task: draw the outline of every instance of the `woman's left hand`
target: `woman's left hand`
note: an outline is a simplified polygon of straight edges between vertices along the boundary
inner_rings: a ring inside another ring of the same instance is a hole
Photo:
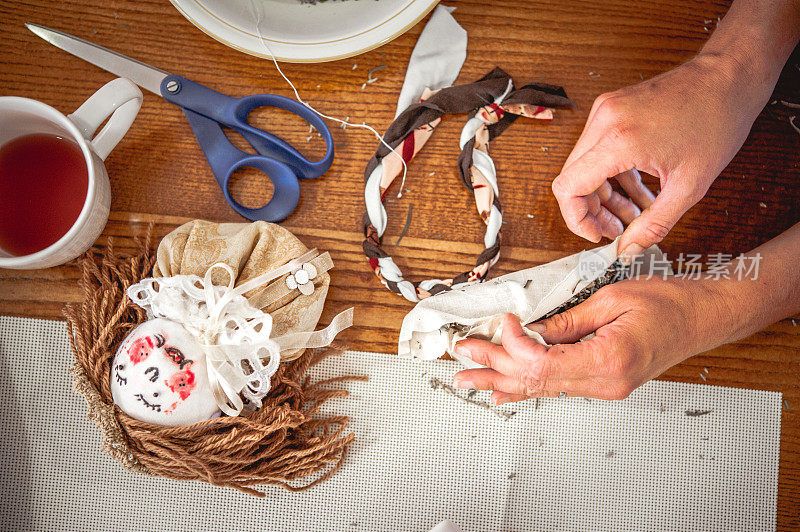
[[[563,392],[568,395],[606,399],[624,399],[636,388],[688,357],[726,342],[735,325],[731,323],[736,293],[710,280],[688,280],[670,277],[666,279],[626,280],[602,288],[583,303],[543,321],[527,326],[538,333],[552,346],[544,346],[524,334],[518,318],[510,314],[503,319],[502,346],[478,339],[466,339],[456,343],[456,352],[488,367],[461,371],[453,379],[457,388],[493,390],[492,401],[497,404],[537,397],[553,397]],[[581,342],[577,341],[594,331],[595,337]]]

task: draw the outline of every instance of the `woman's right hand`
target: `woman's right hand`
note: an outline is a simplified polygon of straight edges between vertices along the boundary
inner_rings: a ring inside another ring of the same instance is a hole
[[[712,183],[742,146],[754,121],[768,98],[772,87],[747,75],[747,68],[730,56],[701,53],[692,60],[652,79],[599,96],[594,103],[581,136],[552,187],[567,226],[576,234],[594,242],[622,235],[619,248],[622,255],[636,256],[648,247],[661,241],[684,213],[704,196]],[[653,175],[660,180],[661,191],[656,197],[643,185],[637,169]],[[608,181],[615,177],[627,194],[627,198],[613,190]]]

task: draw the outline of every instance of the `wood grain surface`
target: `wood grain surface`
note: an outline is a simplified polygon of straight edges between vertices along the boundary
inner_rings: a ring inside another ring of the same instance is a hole
[[[502,258],[494,271],[496,275],[553,260],[588,246],[565,228],[549,186],[579,135],[594,98],[601,93],[648,78],[688,59],[701,47],[728,6],[728,1],[580,0],[565,2],[534,0],[452,0],[458,20],[469,32],[468,57],[459,81],[475,80],[496,65],[508,71],[518,84],[540,80],[562,85],[579,109],[560,113],[551,124],[521,119],[493,145],[506,221]],[[113,76],[47,44],[24,28],[23,22],[34,22],[67,31],[236,97],[261,92],[291,95],[271,62],[244,55],[209,38],[179,15],[167,0],[0,0],[0,94],[34,97],[68,113]],[[226,205],[181,110],[147,92],[141,111],[129,133],[106,161],[113,192],[112,215],[97,246],[129,247],[153,223],[157,238],[193,217],[219,221],[243,221]],[[332,125],[338,155],[330,172],[320,179],[303,182],[301,205],[283,224],[310,246],[330,251],[336,263],[323,323],[348,306],[356,306],[356,326],[343,334],[350,348],[395,353],[400,320],[412,305],[380,287],[361,252],[360,218],[363,211],[363,167],[378,143],[368,132]],[[758,119],[745,146],[712,187],[706,198],[683,218],[661,246],[668,253],[738,253],[752,249],[800,220],[799,137],[781,117],[767,108]],[[405,195],[388,203],[387,243],[395,243],[412,204],[412,220],[400,246],[386,246],[411,276],[442,277],[466,270],[480,251],[483,229],[470,194],[459,185],[456,166],[458,135],[463,119],[446,119],[410,169]],[[745,340],[697,356],[667,371],[661,379],[780,391],[788,403],[783,413],[779,480],[778,529],[800,530],[800,325],[800,317],[782,321]],[[316,65],[284,64],[284,69],[306,99],[325,112],[384,130],[392,119],[407,61],[423,24],[392,42],[357,58]],[[60,319],[63,305],[79,299],[77,266],[72,264],[40,271],[0,270],[0,314]],[[303,124],[283,113],[259,113],[255,121],[311,154],[320,153],[323,144]],[[268,179],[245,173],[231,186],[236,198],[254,207],[269,199]],[[797,51],[784,70],[775,95],[797,101],[800,76]],[[377,81],[362,89],[369,69],[382,65]],[[699,377],[704,367],[710,368],[705,382]]]

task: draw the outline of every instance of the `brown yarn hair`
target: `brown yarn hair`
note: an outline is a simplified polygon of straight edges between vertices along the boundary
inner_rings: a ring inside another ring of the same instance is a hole
[[[198,480],[221,486],[228,486],[252,495],[265,496],[252,485],[275,484],[295,492],[307,489],[328,478],[340,467],[354,435],[346,432],[349,419],[345,416],[318,417],[319,407],[329,398],[347,396],[347,391],[324,388],[326,384],[348,380],[367,380],[363,377],[340,377],[312,383],[306,374],[311,366],[342,349],[308,350],[296,360],[281,364],[272,379],[272,387],[258,410],[235,417],[224,416],[183,427],[160,426],[136,420],[124,413],[113,403],[109,380],[111,362],[119,345],[131,330],[146,320],[146,313],[126,296],[127,288],[151,274],[156,259],[150,248],[150,230],[144,241],[137,241],[137,252],[116,255],[111,240],[103,252],[89,251],[81,261],[83,302],[66,307],[69,336],[76,360],[72,368],[75,390],[86,398],[89,408],[88,415],[103,431],[102,448],[128,469],[150,475],[180,480]]]

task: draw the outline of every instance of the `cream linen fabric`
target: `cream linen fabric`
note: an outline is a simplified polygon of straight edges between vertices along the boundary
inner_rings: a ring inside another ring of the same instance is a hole
[[[281,226],[261,221],[250,223],[214,223],[196,219],[179,227],[164,237],[158,247],[154,277],[191,274],[203,277],[210,266],[220,261],[235,270],[237,286],[267,271],[276,269],[309,250],[298,238]],[[316,328],[323,309],[331,278],[327,272],[332,264],[328,255],[324,254],[313,261],[319,273],[313,280],[315,289],[310,295],[302,295],[299,290],[285,290],[286,276],[281,277],[262,288],[254,290],[246,295],[252,305],[270,314],[273,319],[273,336],[312,331]],[[219,268],[212,277],[215,284],[228,283],[227,274]],[[260,305],[261,300],[269,301],[272,297],[261,297],[278,292],[286,294],[270,306]],[[299,356],[303,349],[282,353],[282,360],[291,360]]]

